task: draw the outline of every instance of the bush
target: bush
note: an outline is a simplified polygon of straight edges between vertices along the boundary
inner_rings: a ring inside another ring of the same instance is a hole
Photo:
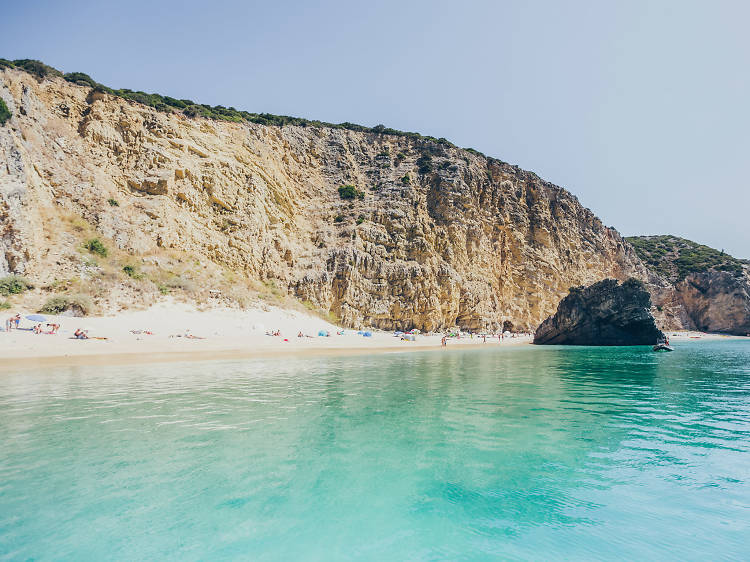
[[[106,257],[108,255],[108,251],[106,247],[98,238],[94,238],[87,241],[84,247],[89,251],[98,255],[102,257]]]
[[[353,185],[346,185],[338,187],[338,192],[341,199],[356,199],[354,198],[363,199],[364,197],[364,192],[360,191]]]
[[[29,73],[34,75],[39,78],[44,78],[48,76],[62,76],[62,73],[56,69],[41,62],[42,61],[27,59],[13,60],[13,64],[16,68],[24,70]]]
[[[11,113],[5,102],[0,98],[0,125],[2,125],[10,119]]]
[[[404,175],[401,179],[401,183],[404,185],[410,185],[410,178],[407,173],[407,175]]]
[[[109,205],[114,207],[118,207],[119,206],[119,202],[116,200],[112,198],[109,198],[108,201]]]
[[[432,157],[428,155],[423,155],[417,159],[416,163],[418,167],[419,174],[426,174],[432,172]]]
[[[84,86],[88,86],[94,88],[100,85],[95,81],[88,75],[84,73],[78,72],[73,72],[64,74],[64,79],[69,82]]]
[[[334,217],[334,221],[335,223],[339,223],[343,221],[344,219],[343,215],[338,215]]]
[[[91,312],[92,308],[91,300],[85,295],[58,295],[52,297],[46,301],[44,305],[40,308],[39,312],[45,314],[58,315],[67,312],[71,312],[73,316],[84,316]]]
[[[11,306],[9,302],[5,301],[0,301],[0,310],[6,310],[11,308]]]
[[[0,295],[6,296],[23,293],[24,291],[35,288],[26,278],[16,275],[10,275],[0,279]]]
[[[358,225],[362,224],[365,220],[365,217],[362,215],[361,215],[357,218],[356,223]]]
[[[129,265],[125,265],[123,268],[123,272],[132,278],[138,280],[143,278],[143,274],[139,272],[135,266]]]

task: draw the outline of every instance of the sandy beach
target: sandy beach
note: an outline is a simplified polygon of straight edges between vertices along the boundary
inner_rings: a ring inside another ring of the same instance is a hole
[[[35,334],[31,329],[38,323],[25,318],[34,312],[21,310],[4,311],[2,323],[17,312],[22,318],[19,330],[0,332],[0,370],[39,366],[130,363],[265,357],[292,355],[350,354],[440,350],[442,334],[418,334],[414,341],[405,341],[390,332],[371,330],[371,337],[365,337],[354,330],[341,328],[317,317],[303,312],[270,307],[243,310],[220,308],[199,311],[188,305],[167,300],[146,310],[120,313],[114,316],[81,318],[47,315],[42,327],[49,323],[60,324],[58,334]],[[504,337],[503,341],[489,335],[485,338],[479,336],[448,339],[447,348],[523,345],[531,342],[531,336]],[[79,329],[86,330],[91,339],[79,340],[72,336]],[[272,337],[266,333],[277,331],[282,335]]]
[[[354,330],[341,328],[313,315],[298,311],[267,307],[242,310],[223,308],[199,310],[187,304],[166,300],[146,310],[120,313],[112,316],[83,318],[60,316],[47,316],[42,328],[48,323],[60,324],[58,334],[35,334],[31,329],[38,323],[25,318],[34,312],[21,310],[4,311],[2,323],[17,312],[21,315],[20,331],[0,332],[0,371],[24,367],[93,364],[113,364],[287,356],[311,356],[329,354],[353,354],[440,350],[442,334],[418,334],[413,342],[404,340],[390,332],[371,330],[371,337],[365,337]],[[463,349],[531,344],[532,337],[527,335],[500,338],[488,334],[486,338],[466,335],[448,340],[447,349]],[[706,339],[745,338],[715,334],[669,331],[671,341]],[[86,330],[91,339],[79,340],[72,336],[77,329]],[[272,337],[266,333],[277,331],[282,335]]]

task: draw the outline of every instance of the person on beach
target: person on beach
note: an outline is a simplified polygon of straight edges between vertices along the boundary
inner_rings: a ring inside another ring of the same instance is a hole
[[[77,339],[89,339],[87,333],[81,329],[77,329],[74,334],[74,338]]]
[[[20,314],[16,314],[13,320],[15,324],[15,329],[18,330],[19,328],[21,318]]]
[[[447,347],[447,337],[445,336],[443,336],[441,340],[441,346],[443,347]]]

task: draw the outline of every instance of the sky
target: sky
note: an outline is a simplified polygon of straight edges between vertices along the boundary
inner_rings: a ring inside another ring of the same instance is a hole
[[[604,221],[624,234],[675,234],[724,250],[740,258],[750,258],[750,32],[750,2],[721,0],[535,1],[393,1],[321,0],[314,2],[274,0],[151,1],[27,1],[7,3],[0,11],[0,58],[37,58],[63,71],[84,71],[100,83],[248,110],[367,125],[379,124],[447,139],[532,171],[569,190]]]

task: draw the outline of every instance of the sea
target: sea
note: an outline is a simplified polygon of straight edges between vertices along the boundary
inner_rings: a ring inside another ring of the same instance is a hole
[[[653,353],[649,347],[608,348],[527,346],[351,356],[24,369],[0,373],[0,560],[321,560],[750,560],[750,340],[675,341],[673,353]]]

